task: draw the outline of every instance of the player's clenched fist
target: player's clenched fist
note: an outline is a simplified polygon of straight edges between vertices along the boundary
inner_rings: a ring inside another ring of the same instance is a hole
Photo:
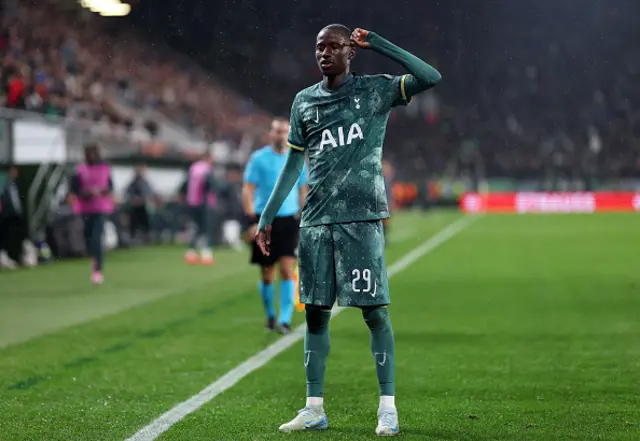
[[[359,28],[356,28],[352,33],[351,37],[351,41],[357,46],[361,48],[369,48],[370,44],[371,43],[365,42],[366,38],[370,31]]]

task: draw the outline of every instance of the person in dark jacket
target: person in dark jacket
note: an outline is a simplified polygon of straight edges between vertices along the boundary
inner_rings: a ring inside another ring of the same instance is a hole
[[[19,260],[22,248],[22,244],[26,236],[23,206],[21,200],[17,183],[18,175],[18,169],[12,165],[9,170],[8,179],[4,186],[0,190],[0,253],[4,253],[1,258],[3,266],[10,267],[15,267],[15,260]]]
[[[142,233],[144,240],[148,240],[150,228],[150,220],[147,205],[151,200],[153,196],[153,192],[151,187],[145,176],[146,170],[146,165],[141,165],[136,168],[135,175],[127,189],[127,195],[129,204],[130,228],[131,237],[134,238],[138,232]]]

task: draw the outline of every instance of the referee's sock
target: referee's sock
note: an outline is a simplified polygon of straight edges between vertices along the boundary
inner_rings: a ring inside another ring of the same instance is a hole
[[[265,310],[267,317],[271,319],[275,318],[275,308],[274,304],[275,288],[272,283],[266,284],[262,280],[259,283],[259,288]]]
[[[279,323],[282,324],[290,325],[292,320],[292,316],[294,311],[295,295],[295,280],[281,280],[280,285],[280,312]]]

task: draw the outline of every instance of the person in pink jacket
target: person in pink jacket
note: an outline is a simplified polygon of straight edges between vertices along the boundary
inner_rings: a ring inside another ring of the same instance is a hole
[[[113,184],[110,165],[103,161],[97,145],[90,145],[85,148],[85,162],[79,165],[71,181],[71,188],[75,198],[77,208],[84,222],[84,234],[88,252],[93,259],[92,270],[92,283],[97,284],[103,283],[103,272],[104,252],[102,240],[105,222],[114,209],[113,190]]]
[[[186,188],[186,203],[190,217],[196,227],[196,231],[189,245],[189,248],[185,255],[185,259],[189,264],[200,263],[207,265],[214,265],[214,260],[212,250],[212,210],[216,203],[212,173],[213,159],[210,153],[206,152],[201,158],[190,166],[188,173],[188,180]],[[205,242],[204,247],[200,247],[200,253],[198,256],[198,242],[203,237]]]

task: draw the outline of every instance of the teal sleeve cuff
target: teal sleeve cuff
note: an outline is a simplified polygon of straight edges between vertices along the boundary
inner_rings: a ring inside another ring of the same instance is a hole
[[[374,32],[370,32],[367,36],[366,41],[370,43],[371,49],[384,55],[401,64],[413,76],[409,76],[405,82],[405,89],[407,93],[407,98],[432,87],[442,80],[442,76],[438,71],[427,63],[414,55],[390,42]]]
[[[284,201],[297,183],[303,169],[305,161],[305,152],[291,149],[288,156],[282,171],[279,177],[268,201],[261,215],[258,227],[259,231],[264,231],[267,225],[271,225]]]

